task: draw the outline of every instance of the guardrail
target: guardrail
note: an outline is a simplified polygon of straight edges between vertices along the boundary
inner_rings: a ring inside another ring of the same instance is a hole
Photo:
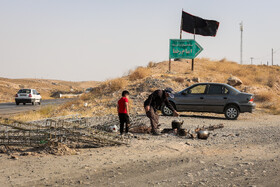
[[[79,97],[83,94],[59,94],[59,97],[62,98],[70,98],[75,97]]]

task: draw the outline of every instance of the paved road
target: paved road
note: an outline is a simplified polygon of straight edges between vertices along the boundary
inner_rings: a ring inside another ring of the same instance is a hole
[[[52,99],[50,100],[42,100],[41,105],[35,105],[35,106],[31,104],[22,105],[24,104],[17,105],[13,102],[14,103],[0,103],[0,116],[5,116],[18,113],[32,110],[36,110],[40,109],[41,106],[51,105],[55,104],[57,105],[62,104],[68,101],[72,100],[74,99]]]

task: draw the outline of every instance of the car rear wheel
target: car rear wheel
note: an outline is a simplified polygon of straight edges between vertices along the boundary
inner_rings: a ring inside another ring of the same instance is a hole
[[[16,105],[19,105],[19,102],[16,102]]]
[[[164,116],[173,116],[173,111],[171,110],[164,104],[161,109],[161,111]]]
[[[40,105],[41,105],[41,100],[37,103]]]
[[[26,103],[23,103],[23,105],[26,105]]]
[[[228,106],[227,106],[225,110],[225,117],[230,120],[236,120],[238,118],[239,114],[240,113],[238,108],[236,106],[232,105]]]

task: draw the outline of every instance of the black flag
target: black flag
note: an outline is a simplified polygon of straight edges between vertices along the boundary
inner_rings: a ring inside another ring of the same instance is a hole
[[[182,18],[181,29],[186,32],[194,34],[196,34],[204,36],[216,36],[217,31],[220,23],[214,20],[206,20],[196,16],[194,16],[190,14],[183,11],[182,12]]]

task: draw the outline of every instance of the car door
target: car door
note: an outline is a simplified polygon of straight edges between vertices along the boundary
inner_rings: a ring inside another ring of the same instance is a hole
[[[205,96],[205,106],[204,110],[207,112],[215,112],[222,113],[227,102],[228,98],[229,91],[228,90],[225,86],[218,84],[209,84],[208,91],[207,89],[207,93]]]
[[[207,86],[207,84],[198,84],[200,85],[195,85],[181,92],[176,98],[176,105],[178,110],[181,111],[203,111],[204,109],[204,101],[205,93]]]
[[[33,90],[33,94],[36,102],[39,102],[40,99],[39,98],[38,92],[35,90]]]

